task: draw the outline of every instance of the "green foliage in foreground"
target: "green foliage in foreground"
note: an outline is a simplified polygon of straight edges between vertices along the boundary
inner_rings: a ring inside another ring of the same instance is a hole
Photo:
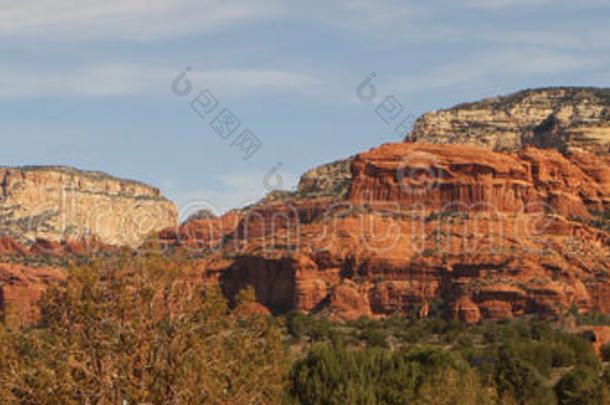
[[[504,346],[499,350],[497,358],[495,359],[494,374],[494,379],[498,393],[502,396],[511,396],[518,404],[553,404],[555,401],[553,392],[533,365],[523,359],[515,349],[508,346]]]
[[[606,380],[608,373],[606,370],[603,380],[593,369],[583,366],[578,366],[563,376],[555,386],[558,400],[560,405],[592,405],[605,404],[609,403],[608,389],[609,387]]]
[[[286,328],[295,343],[313,345],[305,358],[297,361],[288,376],[288,403],[325,405],[343,403],[342,398],[350,398],[347,403],[362,404],[506,404],[541,405],[590,403],[609,404],[607,393],[610,382],[610,372],[606,371],[602,379],[602,367],[590,344],[584,337],[555,330],[550,323],[533,320],[514,320],[496,323],[490,322],[472,326],[436,318],[419,320],[396,316],[380,320],[361,319],[341,324],[297,313],[291,313],[286,316]],[[431,368],[421,353],[433,354],[433,358],[442,359]],[[581,370],[573,376],[571,370]],[[558,379],[561,384],[554,385]]]
[[[357,405],[380,404],[438,404],[442,403],[459,405],[478,404],[482,405],[495,403],[492,392],[482,387],[476,375],[463,359],[440,349],[418,348],[407,350],[390,351],[378,348],[358,350],[347,350],[330,345],[322,344],[313,347],[305,359],[296,362],[288,377],[290,383],[286,404],[336,405],[349,404]]]
[[[188,261],[141,256],[127,259],[115,258],[72,269],[68,283],[50,288],[42,303],[41,324],[21,329],[0,325],[0,403],[34,405],[105,405],[145,403],[164,405],[200,404],[391,405],[494,405],[610,405],[610,369],[604,369],[586,338],[553,329],[552,323],[524,319],[470,326],[442,319],[443,302],[434,304],[431,318],[422,320],[398,315],[379,320],[362,319],[340,323],[295,312],[278,319],[248,313],[254,291],[244,291],[237,296],[238,307],[231,311],[218,290],[199,287],[192,280]],[[603,347],[606,358],[610,349]]]

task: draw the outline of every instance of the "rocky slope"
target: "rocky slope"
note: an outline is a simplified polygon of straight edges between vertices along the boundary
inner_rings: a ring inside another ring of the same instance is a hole
[[[505,151],[516,151],[524,145],[532,145],[542,148],[554,148],[563,152],[578,151],[586,151],[598,154],[606,154],[610,152],[610,89],[586,88],[548,88],[522,91],[507,96],[491,98],[476,102],[461,104],[455,107],[425,114],[416,121],[413,131],[406,137],[408,141],[431,143],[443,143],[464,144]]]
[[[607,229],[600,225],[597,212],[607,211],[610,206],[610,166],[607,160],[588,153],[573,154],[567,157],[556,151],[529,148],[513,154],[500,153],[474,147],[398,143],[385,145],[356,156],[351,165],[352,178],[348,193],[344,197],[300,199],[262,203],[239,217],[218,218],[218,225],[205,224],[206,229],[214,229],[218,236],[202,238],[207,254],[200,260],[204,281],[219,283],[227,296],[232,297],[246,285],[254,285],[259,301],[276,313],[298,309],[343,319],[363,316],[381,316],[396,312],[414,312],[424,317],[433,301],[442,301],[448,315],[474,323],[482,317],[496,319],[532,313],[556,315],[575,305],[584,311],[610,312],[610,236]],[[175,235],[165,234],[164,244],[180,245]],[[197,243],[196,234],[191,232],[190,244]]]
[[[353,158],[349,158],[322,165],[308,171],[301,176],[297,191],[297,195],[308,198],[335,196],[341,196],[345,194],[349,186],[351,177],[350,170],[350,166]]]
[[[99,172],[81,171],[65,167],[30,167],[14,168],[2,167],[0,171],[0,236],[9,236],[22,242],[32,242],[38,238],[56,241],[67,239],[76,239],[95,235],[106,244],[138,246],[145,236],[164,228],[175,225],[177,221],[177,212],[174,204],[163,198],[157,189],[137,182],[115,178]]]

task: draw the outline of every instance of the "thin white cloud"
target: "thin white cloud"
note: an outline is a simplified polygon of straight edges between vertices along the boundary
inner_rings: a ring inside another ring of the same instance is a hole
[[[29,99],[51,97],[113,96],[133,94],[144,91],[160,79],[158,72],[139,69],[134,66],[124,65],[106,65],[75,68],[69,71],[52,71],[30,70],[19,67],[0,67],[0,100],[17,99]]]
[[[608,7],[608,2],[605,0],[581,0],[577,2],[570,0],[466,0],[465,2],[461,0],[460,4],[464,4],[467,6],[488,9],[500,9],[512,7],[520,7],[533,8],[551,6],[555,8],[568,6],[569,7],[576,7],[580,8],[585,7],[598,7],[596,6]]]
[[[196,81],[202,85],[217,89],[222,92],[230,94],[255,92],[281,92],[311,94],[324,83],[321,79],[311,74],[300,72],[296,72],[268,69],[234,69],[230,68],[221,70],[220,69],[194,72],[193,77]]]
[[[233,209],[255,203],[265,196],[271,189],[266,185],[265,180],[267,173],[258,170],[254,170],[250,172],[235,173],[219,176],[220,183],[218,187],[212,187],[195,192],[175,193],[164,191],[165,195],[169,195],[177,206],[182,220],[201,209],[208,209],[219,215]],[[277,172],[281,179],[281,190],[291,190],[295,188],[300,176],[283,171]]]
[[[356,35],[390,43],[409,41],[443,39],[446,28],[439,31],[422,30],[419,17],[434,14],[434,7],[406,3],[398,0],[380,0],[373,2],[366,0],[336,1],[316,0],[309,2],[290,0],[107,0],[102,2],[97,0],[0,0],[0,37],[18,39],[34,39],[38,41],[54,41],[61,40],[73,42],[103,41],[115,38],[126,40],[149,41],[239,28],[255,22],[278,21],[286,22],[295,21],[326,25]]]
[[[509,46],[503,49],[470,53],[436,66],[429,67],[423,72],[414,72],[408,75],[379,75],[378,79],[381,87],[392,93],[410,93],[471,83],[481,83],[512,78],[561,74],[602,69],[609,64],[609,58],[603,53],[582,55],[578,52],[560,51],[545,47],[515,47]],[[106,63],[108,64],[69,68],[65,72],[58,69],[36,70],[27,69],[20,66],[0,67],[0,100],[52,98],[80,98],[145,95],[155,97],[171,96],[170,86],[180,69],[142,63]],[[220,68],[204,70],[194,65],[189,75],[194,90],[209,89],[220,99],[261,95],[287,94],[302,97],[314,98],[325,103],[354,103],[354,88],[363,78],[352,72],[307,72],[262,68]]]
[[[386,29],[390,25],[400,22],[405,23],[422,14],[426,9],[416,4],[408,4],[402,1],[390,0],[380,0],[372,2],[367,0],[353,0],[347,1],[327,2],[329,1],[314,2],[317,8],[323,12],[312,14],[301,13],[297,14],[293,14],[294,17],[305,16],[313,20],[320,21],[328,25],[353,31],[357,31],[370,35],[375,35],[374,29]],[[312,7],[308,3],[306,7]]]
[[[479,84],[499,79],[505,80],[509,78],[527,77],[536,75],[545,76],[552,74],[574,72],[586,69],[591,69],[605,66],[608,62],[605,57],[596,58],[586,57],[568,53],[556,52],[535,48],[523,48],[521,49],[508,49],[491,52],[486,52],[470,54],[457,61],[452,60],[441,66],[430,69],[426,72],[406,77],[394,77],[388,86],[396,93],[406,93],[424,91],[434,88],[449,87],[468,83]]]
[[[496,9],[508,7],[523,6],[532,7],[536,7],[548,5],[553,0],[468,0],[464,2],[466,6],[482,8],[489,9]]]
[[[587,27],[571,30],[553,26],[531,27],[528,31],[510,27],[454,24],[444,25],[434,18],[441,8],[457,3],[451,0],[424,5],[405,4],[396,0],[324,2],[317,0],[307,4],[288,0],[238,0],[229,2],[218,0],[110,0],[102,2],[91,0],[20,0],[0,0],[0,38],[34,37],[36,43],[64,37],[73,41],[112,38],[150,40],[222,29],[234,29],[253,22],[274,19],[297,20],[326,25],[348,33],[354,43],[371,45],[375,50],[390,48],[403,49],[405,44],[436,44],[444,46],[455,41],[499,45],[510,49],[471,55],[457,61],[449,61],[446,66],[428,68],[416,77],[398,77],[390,87],[401,89],[426,89],[494,77],[578,71],[602,60],[606,65],[605,52],[590,53],[584,58],[565,50],[577,51],[594,47],[607,47],[610,31],[605,27]],[[141,95],[168,95],[169,84],[178,72],[175,67],[168,67],[167,60],[147,63],[118,60],[114,63],[87,66],[71,65],[37,70],[22,64],[3,65],[0,60],[0,100],[52,97],[95,97]],[[352,83],[359,83],[361,73],[359,66],[347,66],[340,72],[332,61],[316,61],[315,67],[304,67],[290,60],[288,68],[281,55],[267,55],[263,63],[274,68],[260,68],[243,60],[234,61],[227,55],[206,58],[215,62],[211,65],[193,63],[191,78],[197,88],[210,88],[219,98],[275,93],[312,96],[326,103],[343,103],[353,95]],[[467,0],[472,7],[491,8],[525,5],[526,0]],[[550,0],[527,0],[528,5],[547,6]],[[378,61],[362,59],[363,68],[377,65]],[[585,0],[588,5],[603,4],[596,0]],[[102,48],[100,59],[109,53],[108,48]],[[319,11],[311,14],[311,7]]]
[[[0,100],[19,99],[31,99],[49,97],[90,97],[123,96],[141,94],[167,95],[172,81],[180,71],[173,69],[142,64],[118,63],[101,64],[74,68],[66,71],[56,70],[36,70],[26,69],[20,66],[0,67]],[[218,96],[227,97],[238,95],[243,96],[256,93],[284,93],[309,95],[314,93],[323,85],[323,81],[309,73],[288,71],[276,69],[236,68],[205,70],[199,70],[195,68],[189,76],[195,87],[212,89]]]
[[[238,0],[234,1],[212,0],[38,0],[0,0],[0,35],[18,37],[34,36],[43,38],[50,35],[77,41],[113,37],[145,40],[222,29],[242,23],[264,20],[272,17],[282,10],[281,3],[274,0]]]
[[[468,7],[490,12],[512,8],[534,8],[539,10],[584,7],[610,7],[608,0],[582,0],[577,2],[566,0],[468,0],[462,1],[450,0],[428,3],[407,3],[397,0],[381,0],[372,2],[367,0],[338,1],[314,0],[306,3],[293,0],[145,0],[0,0],[0,38],[15,40],[27,38],[43,41],[65,40],[71,42],[102,41],[114,38],[147,41],[225,30],[238,29],[252,23],[268,21],[298,21],[329,26],[373,43],[379,48],[406,43],[446,43],[461,39],[470,32],[477,34],[484,40],[486,32],[493,33],[495,27],[461,27],[456,23],[443,22],[437,17]],[[545,37],[545,29],[527,34],[538,38]],[[504,43],[511,35],[497,39]],[[558,42],[546,35],[545,41]],[[520,34],[516,29],[512,34]]]

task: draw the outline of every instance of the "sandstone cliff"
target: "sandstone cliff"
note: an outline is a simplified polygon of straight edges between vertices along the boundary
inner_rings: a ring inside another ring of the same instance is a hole
[[[267,194],[260,203],[266,203],[296,199],[331,198],[341,198],[345,196],[348,190],[351,178],[350,168],[353,157],[339,160],[333,162],[321,165],[309,170],[302,175],[299,180],[297,191],[276,190]]]
[[[610,168],[603,159],[591,154],[577,154],[566,157],[554,149],[542,150],[529,147],[514,154],[485,151],[471,146],[457,145],[405,144],[387,144],[357,156],[352,165],[352,179],[348,199],[360,203],[389,201],[398,203],[402,206],[417,205],[424,208],[437,210],[510,212],[515,213],[527,213],[539,211],[561,215],[567,218],[573,217],[590,218],[592,212],[604,212],[610,210]]]
[[[516,151],[524,145],[532,145],[542,148],[554,148],[563,152],[584,151],[600,154],[610,153],[610,89],[586,88],[547,88],[521,91],[507,96],[491,98],[476,102],[461,104],[455,107],[425,114],[416,121],[412,132],[408,135],[406,140],[415,142],[464,144],[505,151]]]
[[[276,194],[238,216],[195,222],[183,226],[179,233],[187,246],[204,246],[212,252],[202,260],[205,281],[219,283],[229,298],[246,285],[254,285],[259,301],[276,312],[298,309],[344,319],[413,311],[424,317],[432,301],[444,301],[447,315],[473,323],[482,318],[497,319],[534,313],[556,315],[575,305],[582,311],[610,313],[610,224],[610,90],[581,88],[535,89],[430,113],[419,118],[405,143],[384,145],[351,158],[316,167],[302,176],[297,193]],[[165,238],[165,243],[178,246],[180,237]],[[214,229],[215,237],[204,236],[201,228]]]
[[[229,298],[248,285],[254,286],[258,301],[276,313],[297,309],[343,319],[411,312],[424,316],[431,302],[443,301],[448,315],[474,323],[482,317],[497,319],[533,313],[555,315],[563,313],[574,304],[583,311],[610,312],[610,233],[600,213],[607,212],[610,205],[610,161],[585,152],[566,156],[554,150],[525,149],[517,153],[502,153],[466,146],[397,143],[385,145],[356,156],[351,165],[352,178],[348,193],[343,198],[329,197],[263,202],[237,217],[198,220],[180,227],[184,242],[173,233],[165,233],[165,242],[171,245],[206,246],[207,254],[201,260],[203,280],[219,284]],[[196,229],[214,229],[214,238]]]
[[[145,236],[161,229],[175,225],[177,221],[177,213],[174,205],[162,197],[159,190],[141,183],[115,178],[100,172],[81,171],[65,167],[33,167],[11,168],[0,168],[0,236],[9,236],[23,242],[32,242],[38,238],[54,241],[87,237],[94,235],[107,244],[136,246],[142,242]]]

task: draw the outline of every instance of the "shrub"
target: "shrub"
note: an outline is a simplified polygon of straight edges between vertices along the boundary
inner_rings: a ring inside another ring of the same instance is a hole
[[[516,329],[509,326],[489,323],[484,326],[483,336],[486,343],[505,343],[517,339],[518,333]]]
[[[605,361],[610,361],[610,344],[606,344],[602,345],[600,350],[601,350],[602,359]]]
[[[464,361],[440,349],[421,349],[393,351],[379,349],[347,350],[327,345],[317,345],[311,349],[306,358],[295,363],[288,376],[288,391],[284,403],[301,405],[388,404],[394,405],[409,404],[443,404],[468,405],[472,404],[485,405],[493,403],[490,395],[481,385],[477,377]]]
[[[462,334],[456,339],[455,344],[460,348],[465,349],[472,348],[474,345],[473,340],[471,336],[467,334]]]
[[[416,343],[421,341],[427,336],[422,329],[416,326],[411,326],[413,327],[410,327],[402,333],[401,332],[400,336],[405,342],[410,343]]]
[[[595,370],[600,370],[600,362],[590,342],[583,337],[578,335],[565,334],[561,334],[559,338],[560,341],[565,343],[570,346],[576,355],[575,365],[576,364],[589,367]]]
[[[372,327],[369,327],[362,331],[360,336],[368,345],[372,347],[376,347],[387,348],[388,346],[388,333],[384,330]]]
[[[543,405],[556,403],[553,392],[546,384],[544,380],[533,366],[521,359],[516,351],[506,345],[499,350],[494,369],[494,379],[499,395],[504,396],[508,395],[512,398],[519,404],[538,404]]]
[[[552,367],[553,355],[552,348],[547,342],[543,343],[532,341],[520,340],[510,344],[510,346],[514,354],[518,356],[522,360],[534,367],[541,375],[547,378],[550,376]]]
[[[559,405],[599,405],[601,402],[601,381],[596,371],[586,367],[579,366],[566,374],[559,380],[555,387],[555,391]]]
[[[576,354],[572,348],[567,344],[563,342],[558,342],[553,345],[552,350],[552,367],[564,367],[574,365],[576,361]]]

